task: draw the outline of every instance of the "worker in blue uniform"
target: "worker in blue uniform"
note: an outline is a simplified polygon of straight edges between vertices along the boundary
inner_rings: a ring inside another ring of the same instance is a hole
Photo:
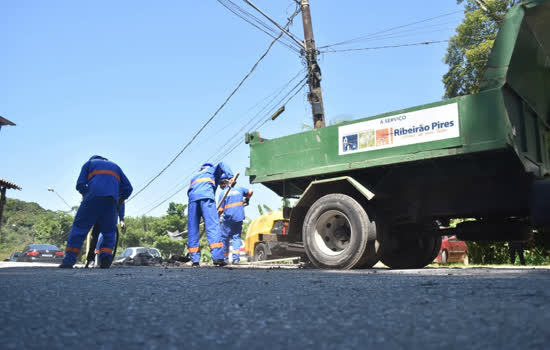
[[[215,200],[215,191],[219,183],[223,173],[227,174],[230,178],[234,176],[231,170],[225,163],[221,162],[215,166],[209,163],[203,164],[198,172],[192,177],[188,192],[189,201],[188,208],[188,249],[192,262],[192,266],[199,267],[201,254],[200,251],[200,237],[199,228],[201,216],[203,218],[212,258],[214,264],[218,266],[222,266],[226,265],[223,255],[223,244],[221,240],[221,236]]]
[[[117,218],[117,210],[131,194],[133,189],[127,177],[118,165],[101,156],[92,156],[82,167],[77,183],[75,188],[82,194],[83,199],[75,217],[71,231],[68,238],[63,263],[58,267],[65,268],[71,268],[75,264],[83,242],[92,226],[97,223],[103,234],[103,239],[99,251],[99,263],[101,268],[108,268],[112,262]]]
[[[218,211],[219,215],[223,215],[221,226],[222,238],[224,245],[224,259],[228,262],[229,254],[229,240],[232,239],[232,263],[235,264],[239,262],[240,258],[241,237],[243,222],[245,218],[244,209],[244,205],[248,204],[253,191],[239,186],[232,187],[228,185],[230,180],[224,173],[220,182],[220,186],[223,191],[226,187],[228,189],[221,192],[218,199]]]

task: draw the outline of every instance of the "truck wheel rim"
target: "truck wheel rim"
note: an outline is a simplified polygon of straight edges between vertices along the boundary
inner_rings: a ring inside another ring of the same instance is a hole
[[[343,252],[348,247],[351,237],[351,225],[349,220],[342,212],[335,210],[331,210],[322,214],[318,219],[315,228],[314,241],[319,250],[326,255],[337,255]]]

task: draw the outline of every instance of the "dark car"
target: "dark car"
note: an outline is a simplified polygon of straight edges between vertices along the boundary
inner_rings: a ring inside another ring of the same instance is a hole
[[[60,263],[64,257],[64,253],[59,248],[54,245],[48,244],[29,244],[22,252],[16,261],[21,262],[43,262]]]

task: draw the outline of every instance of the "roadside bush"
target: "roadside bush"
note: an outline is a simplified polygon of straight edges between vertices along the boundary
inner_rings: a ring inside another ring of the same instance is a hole
[[[479,264],[483,265],[488,264],[504,264],[508,263],[509,256],[508,252],[508,248],[506,242],[472,242],[468,241],[467,244],[468,248],[468,252],[469,262],[472,264]]]

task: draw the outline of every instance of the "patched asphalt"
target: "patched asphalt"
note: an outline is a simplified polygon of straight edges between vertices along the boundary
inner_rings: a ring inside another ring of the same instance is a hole
[[[4,264],[0,270],[0,305],[2,312],[0,335],[3,349],[45,348],[95,349],[209,349],[213,348],[234,349],[256,348],[295,349],[546,349],[550,343],[550,270],[523,268],[427,268],[419,270],[393,270],[383,269],[340,271],[311,269],[202,268],[122,267],[108,269],[59,269],[55,267],[29,266],[14,267]]]

